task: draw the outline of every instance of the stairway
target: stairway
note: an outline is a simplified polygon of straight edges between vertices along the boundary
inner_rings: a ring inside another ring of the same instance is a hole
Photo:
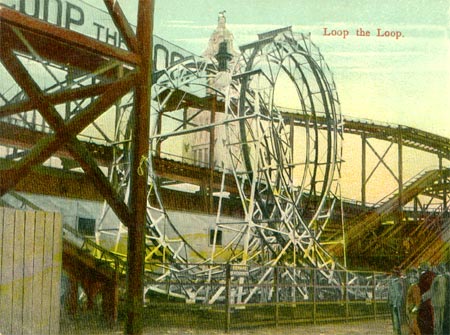
[[[441,173],[439,169],[422,172],[403,185],[402,196],[398,193],[391,194],[387,197],[373,206],[370,212],[361,214],[349,222],[346,228],[346,242],[347,248],[352,247],[359,241],[363,241],[366,237],[377,229],[382,223],[385,218],[394,213],[402,206],[410,202],[413,198],[421,193],[436,182],[440,180],[441,176]],[[343,244],[336,244],[329,247],[330,252],[338,256],[343,254]]]

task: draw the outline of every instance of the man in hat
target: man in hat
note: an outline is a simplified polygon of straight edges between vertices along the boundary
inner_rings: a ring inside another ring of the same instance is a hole
[[[401,278],[401,272],[400,268],[396,267],[393,270],[391,278],[389,283],[388,294],[388,300],[391,312],[393,329],[396,335],[401,335],[401,310],[403,303],[403,284]]]

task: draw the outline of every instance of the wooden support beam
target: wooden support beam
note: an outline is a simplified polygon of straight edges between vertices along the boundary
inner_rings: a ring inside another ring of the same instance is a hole
[[[100,83],[82,87],[63,89],[56,92],[42,94],[44,98],[49,101],[50,104],[55,105],[61,104],[65,102],[81,99],[84,99],[92,97],[103,94],[106,90],[116,83]],[[23,101],[5,105],[0,107],[0,118],[15,114],[29,111],[34,109],[38,109],[38,105],[36,105],[32,100],[28,99]]]
[[[74,138],[71,138],[68,144],[68,149],[70,150],[71,154],[80,164],[83,169],[91,179],[92,182],[117,215],[120,220],[124,225],[129,226],[132,221],[132,213],[128,207],[114,189],[107,178],[100,169],[88,150],[78,141]]]
[[[136,53],[138,52],[139,48],[137,39],[132,28],[128,22],[117,0],[103,0],[116,26],[119,30],[120,34],[124,40],[127,46],[131,52]]]
[[[30,129],[0,121],[0,143],[5,146],[15,147],[16,149],[27,150],[32,148],[41,140],[50,134],[44,132]],[[103,145],[84,141],[80,141],[83,145],[87,147],[100,166],[110,166],[113,158],[113,151],[111,146]],[[73,158],[64,146],[57,149],[52,155],[62,158],[71,159]]]
[[[78,199],[83,199],[93,201],[103,201],[104,199],[96,188],[89,179],[86,174],[81,172],[69,171],[44,166],[35,167],[23,178],[14,186],[14,191],[35,194],[39,194],[60,197]],[[3,170],[9,168],[13,165],[13,161],[0,159],[0,169]]]
[[[130,194],[129,205],[132,216],[132,220],[128,228],[127,275],[126,321],[125,334],[135,334],[139,335],[143,333],[143,300],[144,284],[143,280],[145,249],[145,234],[147,203],[148,168],[145,162],[149,154],[149,128],[151,100],[152,68],[153,22],[154,0],[139,0],[138,14],[137,37],[140,49],[141,64],[135,92],[135,104],[133,126],[134,138],[132,148],[132,156],[130,178]]]

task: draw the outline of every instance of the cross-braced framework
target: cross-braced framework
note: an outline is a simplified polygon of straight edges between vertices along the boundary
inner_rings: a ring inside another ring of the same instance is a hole
[[[137,174],[140,157],[148,152],[149,99],[148,94],[151,78],[153,2],[148,0],[140,1],[136,32],[131,28],[117,1],[105,0],[104,5],[110,19],[123,40],[124,48],[112,46],[77,32],[61,28],[62,1],[52,8],[46,1],[43,16],[39,15],[41,8],[39,1],[34,3],[34,17],[26,15],[26,4],[22,1],[16,6],[7,1],[0,4],[0,38],[3,44],[0,50],[1,74],[11,86],[1,94],[1,126],[8,131],[2,134],[1,156],[6,158],[0,169],[0,196],[12,191],[20,184],[30,184],[28,190],[49,189],[48,193],[58,193],[59,187],[65,194],[77,188],[77,178],[91,197],[95,193],[107,201],[117,216],[129,230],[128,270],[127,295],[128,309],[127,332],[136,333],[140,332],[142,303],[139,298],[143,289],[142,270],[143,266],[142,253],[144,235],[142,229],[145,218],[146,174]],[[111,109],[121,97],[129,94],[133,93],[133,119],[142,121],[129,124],[134,136],[129,148],[132,153],[129,184],[132,191],[129,203],[125,203],[121,194],[116,193],[113,186],[107,179],[105,165],[109,164],[106,153],[111,139],[110,134],[101,124],[108,121]],[[47,182],[56,176],[55,170],[63,171],[59,176],[64,183],[47,184],[32,179],[42,175]],[[82,8],[66,2],[67,12],[75,7],[82,16]],[[55,17],[49,14],[49,7],[56,12],[56,22],[50,23]],[[69,29],[71,19],[68,14],[65,25]],[[89,143],[93,137],[97,137],[95,143]],[[84,172],[68,171],[74,168]],[[83,196],[83,190],[79,190],[79,196]],[[100,152],[92,148],[105,149]]]
[[[260,35],[258,41],[241,47],[241,56],[234,63],[234,70],[228,76],[219,71],[215,64],[201,58],[189,57],[155,75],[158,79],[152,89],[151,136],[151,152],[148,158],[150,189],[147,204],[147,253],[148,271],[149,289],[195,300],[213,303],[225,295],[224,286],[195,288],[181,279],[189,278],[193,282],[210,282],[224,275],[224,267],[213,267],[214,263],[229,263],[244,269],[255,265],[268,266],[262,276],[253,278],[256,271],[233,271],[238,282],[256,282],[274,277],[272,266],[280,265],[299,266],[313,266],[319,269],[319,276],[339,287],[344,279],[333,270],[339,266],[321,244],[321,234],[332,220],[342,223],[340,217],[333,217],[335,207],[339,207],[339,186],[341,155],[342,123],[336,89],[330,72],[318,50],[307,35],[294,35],[289,27]],[[181,215],[171,210],[164,195],[169,187],[187,181],[155,167],[163,155],[175,159],[167,153],[184,137],[202,132],[219,134],[219,140],[211,137],[210,153],[216,151],[215,161],[206,162],[210,169],[203,169],[212,178],[204,190],[211,198],[215,193],[208,215],[185,212]],[[115,138],[121,149],[114,165],[113,179],[121,180],[117,185],[127,194],[128,157],[122,143],[127,143],[131,134],[126,123],[119,122]],[[185,231],[185,227],[194,216],[200,217],[211,229],[208,251]],[[233,193],[238,199],[235,218],[226,213],[227,202]],[[260,294],[256,288],[238,291],[240,303],[248,301],[256,294]],[[116,234],[116,251],[125,229],[103,229],[100,225],[99,234]],[[211,114],[208,123],[199,122],[197,116],[205,112]],[[185,284],[167,286],[165,282],[169,278],[177,278]],[[160,268],[154,265],[155,258],[162,262],[170,260],[171,264]],[[288,117],[293,111],[303,117],[299,123]],[[282,104],[286,98],[291,107],[288,114]],[[217,86],[218,78],[229,78],[224,84]],[[287,97],[282,93],[287,87],[293,89]],[[223,176],[215,181],[213,174],[218,172]],[[287,277],[296,282],[296,275]]]

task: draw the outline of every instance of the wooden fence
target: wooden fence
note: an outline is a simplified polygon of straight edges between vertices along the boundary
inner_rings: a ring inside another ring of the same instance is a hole
[[[24,211],[0,207],[0,331],[1,335],[50,334],[58,334],[60,325],[60,292],[62,253],[62,230],[60,213]]]

